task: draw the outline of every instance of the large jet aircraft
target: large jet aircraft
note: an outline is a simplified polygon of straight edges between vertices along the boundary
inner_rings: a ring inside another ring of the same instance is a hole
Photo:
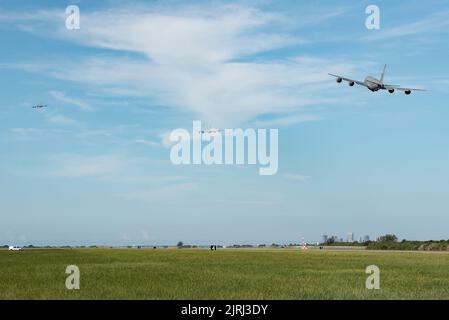
[[[359,81],[347,78],[337,75],[328,73],[336,78],[337,83],[341,83],[343,80],[348,82],[349,86],[354,86],[355,83],[367,87],[370,91],[374,92],[380,90],[388,90],[389,93],[394,93],[395,90],[404,91],[405,94],[408,95],[413,91],[427,91],[423,89],[407,88],[401,87],[397,85],[388,85],[383,82],[385,72],[387,65],[385,64],[383,71],[379,80],[371,76],[367,76],[363,81]]]

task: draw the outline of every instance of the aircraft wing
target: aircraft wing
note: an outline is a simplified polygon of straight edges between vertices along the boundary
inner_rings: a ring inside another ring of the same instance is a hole
[[[394,88],[394,89],[404,91],[428,91],[424,89],[412,88],[396,87],[394,87]]]
[[[396,89],[400,88],[400,85],[388,85],[384,84],[383,87],[385,89]]]
[[[337,78],[341,79],[348,82],[353,82],[366,87],[366,84],[362,81],[355,80],[348,78],[343,77],[338,75],[328,73],[330,74],[328,75],[330,75]]]

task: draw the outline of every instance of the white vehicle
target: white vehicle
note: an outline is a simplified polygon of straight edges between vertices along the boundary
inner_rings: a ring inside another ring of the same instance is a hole
[[[18,251],[22,250],[22,248],[17,246],[9,246],[9,251]]]
[[[383,82],[385,71],[387,65],[385,64],[383,71],[379,80],[371,76],[367,76],[363,81],[359,81],[333,74],[328,74],[336,78],[337,83],[341,83],[343,80],[348,82],[349,86],[354,86],[355,83],[366,87],[371,91],[374,92],[381,90],[388,90],[389,93],[394,93],[395,90],[404,91],[405,94],[408,95],[413,91],[425,91],[427,90],[412,88],[407,88],[401,87],[397,85],[388,85]]]

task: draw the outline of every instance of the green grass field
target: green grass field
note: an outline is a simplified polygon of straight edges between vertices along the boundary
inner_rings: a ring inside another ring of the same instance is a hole
[[[349,252],[287,249],[267,250],[260,249],[248,250],[229,249],[212,252],[208,250],[192,249],[32,249],[19,252],[0,251],[0,299],[449,299],[449,254],[439,253],[371,252]],[[365,285],[365,267],[372,264],[378,265],[381,272],[381,290],[366,290]],[[78,265],[81,273],[81,290],[67,290],[65,286],[65,270],[67,265]]]

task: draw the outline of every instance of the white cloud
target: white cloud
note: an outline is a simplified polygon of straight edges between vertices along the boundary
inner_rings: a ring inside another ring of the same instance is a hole
[[[116,10],[105,12],[83,13],[83,26],[78,33],[72,33],[76,40],[92,46],[118,50],[126,50],[140,52],[145,54],[156,63],[168,65],[176,64],[180,69],[184,66],[190,68],[193,63],[200,68],[206,64],[212,64],[230,60],[237,57],[274,49],[301,42],[302,40],[284,33],[269,32],[268,28],[261,31],[257,29],[276,26],[286,20],[283,16],[251,8],[233,5],[203,6],[185,8],[163,8]]]
[[[54,98],[62,102],[72,105],[76,106],[85,111],[87,111],[91,110],[91,108],[88,104],[83,101],[82,100],[69,97],[63,92],[57,91],[50,91],[50,95]]]
[[[326,97],[329,79],[326,73],[336,70],[349,73],[353,69],[352,65],[323,59],[313,59],[309,57],[299,57],[281,62],[226,62],[211,66],[208,70],[198,71],[196,67],[179,69],[174,66],[155,65],[149,62],[135,61],[124,59],[90,59],[81,61],[79,70],[70,71],[65,65],[57,65],[46,70],[57,78],[86,83],[93,87],[100,85],[111,88],[118,87],[131,87],[142,94],[147,94],[162,104],[174,105],[181,108],[188,108],[208,123],[213,123],[218,126],[233,126],[252,119],[261,114],[291,111],[301,107],[338,101]]]
[[[143,58],[131,58],[91,57],[68,64],[64,62],[42,65],[40,69],[34,65],[22,64],[22,69],[43,71],[59,79],[81,82],[100,90],[148,96],[160,104],[186,108],[205,121],[218,126],[234,126],[263,114],[288,112],[304,106],[326,102],[324,89],[329,80],[327,73],[336,70],[350,72],[354,65],[340,62],[336,59],[317,59],[309,57],[298,57],[281,60],[265,60],[249,56],[304,43],[304,39],[294,36],[285,29],[292,22],[283,15],[237,5],[218,6],[170,8],[158,7],[83,13],[82,28],[76,32],[70,32],[61,25],[57,34],[67,40],[71,40],[84,45],[122,51],[134,51],[142,54]],[[54,97],[85,109],[86,105],[59,92],[52,92]],[[334,18],[334,13],[325,19]]]
[[[138,144],[141,144],[153,147],[159,146],[161,145],[157,142],[149,140],[143,139],[135,139],[134,142]]]
[[[78,125],[79,123],[75,120],[63,115],[58,114],[56,115],[52,115],[48,117],[48,121],[54,124],[63,126],[74,125]]]
[[[295,114],[297,115],[293,115],[267,120],[256,121],[254,124],[257,127],[267,127],[284,126],[288,126],[300,123],[314,121],[318,120],[321,118],[317,115],[311,114]]]

